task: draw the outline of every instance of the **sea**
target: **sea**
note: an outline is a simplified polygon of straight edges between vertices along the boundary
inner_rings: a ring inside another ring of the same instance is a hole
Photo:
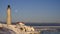
[[[40,31],[40,34],[60,34],[60,23],[24,23],[25,25],[33,27],[38,31]],[[13,24],[14,24],[14,23],[13,22]],[[46,31],[46,29],[47,29],[47,30]]]

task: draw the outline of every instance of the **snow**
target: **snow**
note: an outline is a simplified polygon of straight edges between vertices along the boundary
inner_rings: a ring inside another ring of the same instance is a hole
[[[27,34],[31,32],[32,33],[33,32],[34,34],[35,31],[33,27],[27,26],[21,23],[21,24],[12,25],[2,24],[0,22],[0,34]]]

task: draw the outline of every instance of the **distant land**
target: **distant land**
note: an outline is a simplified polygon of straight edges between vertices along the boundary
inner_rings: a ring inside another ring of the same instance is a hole
[[[42,23],[34,22],[36,23],[30,22],[25,22],[24,24],[28,25],[29,26],[60,26],[60,23]],[[0,21],[0,23],[5,23],[6,25],[6,22],[4,22]],[[12,24],[16,24],[16,22],[12,22]]]

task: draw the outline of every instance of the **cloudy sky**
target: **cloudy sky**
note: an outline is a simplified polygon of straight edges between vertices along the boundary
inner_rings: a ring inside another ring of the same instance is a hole
[[[11,6],[11,10],[12,22],[22,21],[25,22],[53,22],[60,23],[60,0],[0,0],[0,21],[6,21],[6,16],[7,6],[10,5]]]

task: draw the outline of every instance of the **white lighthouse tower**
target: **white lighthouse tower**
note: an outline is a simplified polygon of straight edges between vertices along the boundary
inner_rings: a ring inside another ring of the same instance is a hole
[[[7,25],[11,25],[11,10],[10,5],[8,5],[7,10]]]

